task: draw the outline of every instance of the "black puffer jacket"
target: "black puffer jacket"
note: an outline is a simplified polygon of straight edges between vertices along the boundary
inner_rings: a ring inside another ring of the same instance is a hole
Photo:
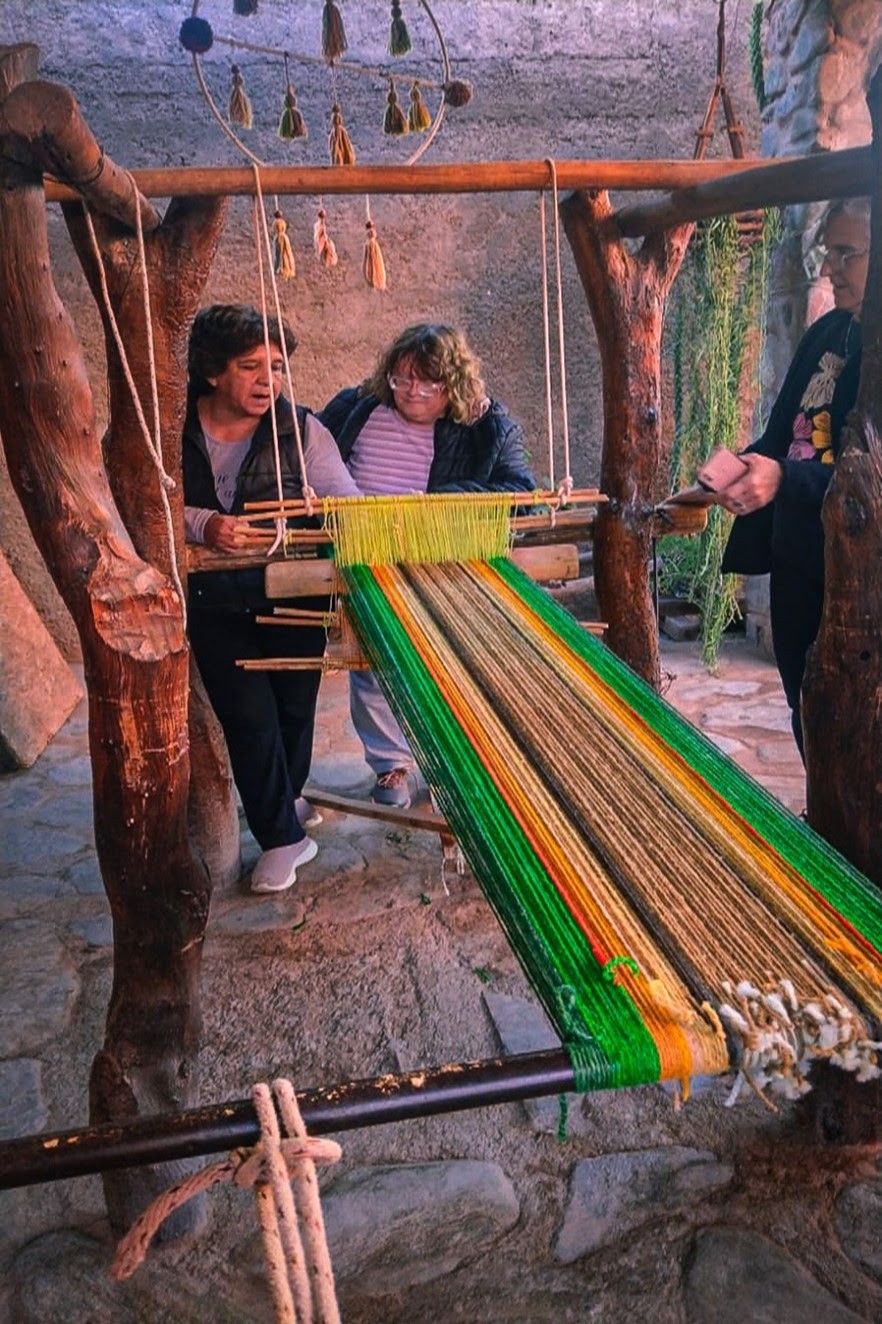
[[[537,485],[527,460],[522,429],[509,415],[500,403],[491,400],[489,408],[474,424],[464,425],[444,416],[436,422],[434,433],[434,456],[427,483],[427,492],[534,491]],[[359,388],[347,388],[334,397],[317,416],[336,440],[344,461],[348,463],[354,444],[366,421],[380,402],[374,395],[359,395]]]
[[[860,323],[848,312],[834,309],[813,323],[800,341],[762,436],[745,453],[754,452],[780,461],[783,468],[783,479],[777,495],[769,505],[735,519],[722,564],[723,572],[762,574],[771,570],[773,555],[821,584],[824,577],[824,540],[820,509],[835,467],[815,459],[795,460],[787,459],[796,420],[809,382],[819,369],[823,356],[828,352],[846,360],[835,383],[829,407],[832,453],[838,456],[842,427],[856,400],[860,368],[861,346]]]
[[[264,566],[251,569],[194,573],[187,580],[191,608],[231,611],[261,611],[269,609],[264,589]],[[271,420],[268,411],[259,422],[250,447],[238,474],[236,492],[229,514],[242,515],[246,502],[276,499],[278,495]],[[194,398],[190,397],[183,434],[182,463],[185,504],[222,512]],[[291,406],[284,397],[280,397],[276,407],[279,433],[279,448],[283,492],[286,499],[302,499],[303,492]],[[298,424],[303,438],[309,410],[297,405]],[[289,519],[290,526],[316,522],[305,519]]]

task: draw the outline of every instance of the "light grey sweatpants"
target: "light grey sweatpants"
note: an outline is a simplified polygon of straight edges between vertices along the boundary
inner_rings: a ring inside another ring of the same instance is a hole
[[[350,713],[354,727],[364,747],[366,762],[377,776],[397,768],[414,769],[415,761],[405,736],[391,710],[372,671],[354,671],[349,672],[350,688]]]

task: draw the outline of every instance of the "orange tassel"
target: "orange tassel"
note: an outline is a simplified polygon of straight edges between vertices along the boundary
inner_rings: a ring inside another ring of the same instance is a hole
[[[363,274],[370,287],[384,292],[387,287],[387,280],[384,260],[377,236],[375,227],[372,220],[368,220],[366,224],[366,234],[363,263]]]
[[[356,160],[354,151],[351,141],[343,123],[342,114],[339,104],[335,102],[332,107],[331,118],[331,128],[329,136],[329,151],[332,165],[354,165]]]
[[[410,130],[414,132],[424,132],[430,128],[432,121],[431,115],[422,99],[419,83],[415,80],[412,85],[410,92],[410,105],[408,113],[408,125]]]

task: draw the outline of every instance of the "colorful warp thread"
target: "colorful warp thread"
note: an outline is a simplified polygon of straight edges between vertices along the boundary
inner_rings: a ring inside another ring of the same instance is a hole
[[[876,889],[748,778],[503,557],[490,562],[341,565],[355,629],[475,874],[574,1062],[581,1088],[602,1088],[725,1072],[740,1059],[738,1043],[726,1039],[716,1010],[727,1000],[727,987],[747,982],[769,989],[769,978],[790,980],[802,1005],[814,1006],[833,996],[868,1036],[867,1016],[882,1019],[882,898]]]

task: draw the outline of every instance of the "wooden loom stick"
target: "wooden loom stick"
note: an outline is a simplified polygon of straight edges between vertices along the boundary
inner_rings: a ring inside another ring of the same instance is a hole
[[[261,182],[265,192],[280,195],[445,194],[491,192],[537,191],[548,186],[547,161],[512,160],[508,161],[402,166],[351,166],[344,171],[334,167],[261,167]],[[638,161],[556,160],[555,166],[560,189],[597,189],[637,191],[689,188],[705,181],[735,175],[746,170],[768,172],[762,181],[763,195],[746,200],[755,206],[789,201],[787,197],[771,197],[777,172],[785,165],[798,165],[800,175],[814,181],[813,198],[834,196],[827,181],[827,171],[839,169],[839,159],[848,152],[830,152],[802,158],[779,158],[758,166],[756,161]],[[256,186],[251,167],[182,167],[133,171],[135,181],[145,197],[197,196],[253,196]],[[71,201],[79,196],[74,189],[51,178],[45,184],[48,201]],[[844,177],[838,183],[847,195],[859,192],[863,158],[857,156],[854,178]],[[868,155],[869,149],[861,148],[847,150]]]
[[[507,499],[512,506],[548,505],[556,508],[562,506],[566,508],[585,503],[597,504],[606,502],[607,497],[595,488],[574,490],[563,498],[557,490],[536,489],[531,491],[483,492],[452,494],[439,494],[434,498],[440,501],[458,501],[471,506],[487,505],[496,506]],[[265,512],[264,519],[270,514],[293,516],[314,514],[315,506],[308,508],[306,502],[300,498],[280,501],[272,500],[245,503],[246,518],[254,518],[254,512]],[[387,504],[399,501],[414,501],[433,497],[432,493],[408,497],[399,495],[366,499],[375,503]],[[350,501],[357,502],[365,499],[359,497],[347,498],[331,498],[344,503]]]

